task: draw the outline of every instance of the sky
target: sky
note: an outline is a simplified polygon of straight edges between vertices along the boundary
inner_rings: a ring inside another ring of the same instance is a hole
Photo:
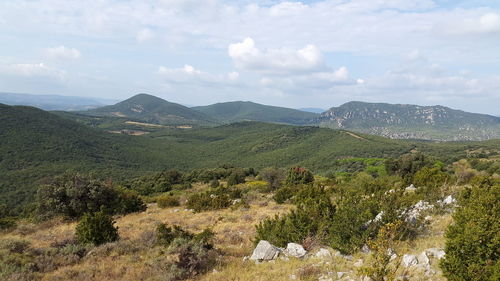
[[[261,1],[185,0],[0,0],[0,92],[8,92],[95,97],[120,100],[141,93],[149,93],[173,102],[191,105],[204,105],[219,102],[241,100],[294,108],[315,107],[326,109],[350,101],[382,102],[427,105],[442,105],[473,112],[500,115],[500,0],[371,0]]]

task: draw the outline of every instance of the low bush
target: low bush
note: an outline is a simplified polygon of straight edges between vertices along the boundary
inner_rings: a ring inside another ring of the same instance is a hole
[[[288,214],[264,220],[256,227],[257,233],[255,241],[266,240],[278,246],[283,247],[289,242],[302,243],[302,241],[308,237],[323,237],[326,233],[329,226],[329,222],[333,219],[335,212],[335,208],[323,188],[319,187],[314,188],[310,187],[311,190],[304,191],[297,203],[297,209],[293,210]]]
[[[271,189],[275,190],[279,188],[282,184],[285,179],[285,171],[281,169],[277,168],[273,168],[269,167],[264,169],[259,172],[259,175],[262,179],[263,180],[267,182],[271,188]]]
[[[444,274],[450,281],[469,280],[500,280],[500,274],[499,244],[500,238],[500,220],[499,216],[500,212],[500,183],[496,183],[483,179],[480,184],[463,191],[459,199],[459,208],[453,215],[454,223],[449,226],[446,233],[446,244],[445,249],[446,255],[440,264]]]
[[[79,218],[85,213],[89,213],[96,212],[103,209],[110,213],[118,213],[123,214],[133,212],[142,211],[147,208],[136,192],[121,188],[116,188],[110,183],[106,183],[89,175],[81,174],[73,172],[66,172],[66,173],[53,179],[50,183],[39,187],[36,197],[37,211],[40,218],[44,219],[52,217],[56,215],[62,215],[71,218]]]
[[[287,185],[291,185],[304,184],[312,183],[314,181],[314,177],[312,173],[308,170],[304,168],[297,166],[289,169],[285,180]]]
[[[225,188],[219,187],[219,188],[200,193],[195,193],[189,197],[186,204],[187,208],[192,209],[196,212],[206,211],[213,210],[221,209],[229,207],[232,203],[232,199],[236,199],[241,198],[242,194],[242,190],[237,188]]]
[[[173,207],[180,206],[180,202],[178,197],[170,194],[168,195],[162,195],[157,197],[156,200],[158,207],[163,208]]]
[[[111,216],[107,215],[102,211],[92,213],[86,213],[82,218],[76,227],[76,240],[81,244],[87,244],[100,245],[104,243],[115,241],[119,239],[118,232],[118,228],[114,226],[114,222]]]

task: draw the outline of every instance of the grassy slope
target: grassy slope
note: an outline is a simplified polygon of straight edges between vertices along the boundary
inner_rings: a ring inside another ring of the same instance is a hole
[[[319,114],[308,112],[287,108],[263,105],[251,102],[235,101],[237,102],[230,102],[220,103],[204,106],[193,107],[193,109],[206,114],[222,122],[227,123],[242,121],[256,121],[269,122],[300,125],[307,124],[311,124],[313,119],[319,116]]]
[[[275,262],[258,264],[243,261],[243,257],[251,255],[254,245],[252,240],[255,235],[255,225],[265,218],[288,212],[293,207],[289,205],[276,205],[273,200],[257,193],[250,202],[249,209],[232,210],[228,209],[198,213],[187,212],[183,206],[179,207],[160,209],[154,204],[150,204],[145,212],[118,217],[116,221],[121,239],[119,242],[104,245],[93,250],[93,254],[86,257],[72,265],[62,266],[57,269],[42,274],[42,280],[160,280],[165,272],[159,271],[154,268],[161,268],[162,259],[158,258],[166,254],[161,247],[147,246],[148,240],[158,223],[166,223],[170,225],[179,225],[192,232],[199,232],[205,228],[210,227],[216,235],[216,247],[221,250],[223,256],[215,272],[210,272],[195,280],[214,280],[221,281],[238,280],[242,281],[259,280],[290,280],[290,275],[300,276],[301,269],[314,265],[320,269],[305,277],[304,280],[317,280],[320,275],[328,275],[336,280],[337,272],[344,272],[348,276],[356,280],[360,279],[355,263],[360,259],[367,260],[368,254],[356,253],[351,261],[335,256],[321,260],[314,258],[300,260],[296,259],[284,260],[279,259]],[[49,248],[52,244],[69,239],[74,235],[75,223],[53,221],[40,225],[23,225],[12,233],[0,235],[0,239],[13,238],[28,240],[32,247],[40,249]],[[444,244],[443,232],[451,222],[450,214],[434,216],[428,232],[412,242],[404,242],[394,249],[399,254],[418,254],[429,248],[442,248]],[[412,280],[430,280],[420,271],[409,270],[405,274]],[[431,279],[437,281],[446,280],[441,276],[436,260],[431,258],[431,269],[438,271]],[[207,188],[207,185],[196,185],[190,192],[199,192]]]

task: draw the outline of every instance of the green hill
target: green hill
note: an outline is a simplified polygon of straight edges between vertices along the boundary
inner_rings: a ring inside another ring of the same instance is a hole
[[[230,123],[242,121],[256,121],[277,123],[301,125],[311,124],[312,120],[318,116],[318,114],[294,109],[272,106],[264,105],[246,101],[236,101],[232,102],[218,103],[206,106],[193,107],[192,109],[196,110],[212,117],[224,123]]]
[[[393,138],[406,139],[460,140],[480,140],[500,138],[500,118],[488,115],[471,113],[440,106],[424,106],[400,104],[349,102],[338,107],[334,107],[325,112],[316,120],[321,126],[351,130]]]
[[[79,112],[82,114],[93,116],[106,117],[116,117],[129,119],[131,121],[136,121],[154,124],[177,126],[215,125],[215,120],[205,114],[199,112],[179,104],[169,102],[154,96],[146,94],[139,94],[114,105],[106,106],[95,109]]]
[[[5,204],[15,214],[19,213],[26,204],[32,201],[37,186],[52,176],[59,174],[69,169],[94,173],[105,178],[110,177],[117,181],[157,171],[169,169],[190,170],[196,168],[212,168],[227,164],[239,167],[253,167],[258,169],[269,166],[288,167],[295,165],[302,165],[316,172],[326,172],[335,168],[337,160],[341,159],[361,157],[378,158],[397,156],[415,149],[450,160],[466,157],[472,153],[499,153],[500,139],[483,142],[444,143],[411,142],[324,128],[294,126],[254,122],[242,122],[210,128],[201,128],[189,130],[175,129],[166,129],[143,136],[131,136],[110,134],[48,112],[36,108],[20,106],[8,106],[0,104],[0,205]]]

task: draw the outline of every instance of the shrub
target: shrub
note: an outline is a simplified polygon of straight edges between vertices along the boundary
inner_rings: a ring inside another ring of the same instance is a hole
[[[210,247],[209,249],[202,243],[192,240],[180,244],[176,247],[170,250],[170,254],[177,254],[178,258],[171,266],[169,272],[171,280],[183,280],[193,278],[208,271],[216,265],[218,253]]]
[[[441,190],[440,188],[450,180],[450,176],[446,173],[441,171],[440,168],[434,168],[424,167],[415,174],[413,183],[420,188],[416,191],[420,194],[423,194],[425,199],[432,201],[434,201],[442,197]]]
[[[331,203],[329,198],[323,188],[319,187],[310,191],[304,191],[302,198],[298,204],[297,209],[293,210],[288,214],[270,219],[266,219],[256,226],[257,234],[255,241],[267,240],[276,245],[282,247],[286,246],[286,243],[291,242],[300,243],[308,237],[312,237],[316,236],[321,237],[325,234],[329,226],[329,222],[334,218],[335,208]]]
[[[338,205],[336,213],[332,220],[328,233],[327,240],[331,247],[345,254],[351,254],[362,246],[373,233],[376,227],[376,224],[368,224],[367,222],[373,219],[377,207],[375,202],[356,196],[347,197]]]
[[[212,179],[209,183],[209,187],[214,188],[220,187],[219,186],[220,184],[218,180],[216,179]]]
[[[37,193],[38,213],[44,217],[49,217],[55,215],[64,215],[71,218],[76,218],[81,216],[87,212],[94,212],[98,211],[103,207],[110,209],[110,202],[114,202],[116,197],[116,191],[109,186],[98,180],[87,175],[72,172],[68,172],[60,176],[54,178],[50,184],[40,186]]]
[[[296,167],[290,168],[287,174],[286,179],[286,183],[290,185],[305,184],[307,184],[313,182],[314,180],[313,174],[308,170],[304,168],[298,166]]]
[[[259,176],[270,185],[270,187],[274,190],[278,189],[282,184],[285,178],[285,173],[282,169],[276,168],[265,168],[259,172]]]
[[[413,177],[416,172],[426,166],[432,166],[433,161],[428,157],[421,153],[409,153],[401,156],[397,159],[386,159],[385,166],[388,174],[396,174],[402,177],[405,184],[409,184],[413,182]]]
[[[444,274],[450,281],[467,280],[499,280],[500,276],[499,246],[500,236],[500,220],[498,215],[500,214],[500,184],[496,184],[475,186],[462,192],[459,201],[459,208],[453,215],[454,223],[449,226],[445,235],[447,240],[445,249],[446,255],[440,264]]]
[[[370,240],[368,244],[371,250],[371,261],[368,265],[361,268],[360,272],[375,281],[390,281],[395,280],[395,276],[399,266],[399,260],[391,261],[392,249],[395,249],[395,241],[398,234],[399,224],[402,222],[395,222],[383,226],[378,233],[376,239]]]
[[[41,218],[47,218],[56,215],[62,215],[71,218],[76,218],[80,217],[85,213],[89,213],[96,212],[103,209],[110,213],[118,213],[123,214],[145,210],[146,206],[142,200],[135,191],[125,189],[120,187],[116,188],[90,176],[72,172],[69,172],[57,177],[49,184],[40,186],[38,190],[36,200],[38,213]]]
[[[156,238],[157,244],[168,247],[174,240],[180,238],[189,240],[193,238],[192,234],[184,230],[179,226],[176,225],[172,227],[167,226],[167,225],[162,223],[157,226],[156,233]]]
[[[4,230],[12,228],[16,226],[17,225],[16,220],[15,218],[7,217],[3,217],[5,218],[0,218],[0,230]]]
[[[86,213],[82,218],[76,227],[76,240],[81,244],[86,244],[101,245],[101,244],[118,240],[118,228],[114,226],[114,222],[111,216],[107,215],[102,211],[94,213]]]
[[[156,200],[158,207],[163,208],[171,207],[180,206],[179,198],[176,196],[175,196],[168,194],[170,195],[166,195],[158,196],[156,199]]]
[[[136,191],[122,188],[116,188],[117,196],[112,208],[113,208],[114,213],[123,214],[127,214],[129,213],[145,211],[147,207],[142,199],[141,199]]]
[[[226,194],[222,194],[211,191],[200,193],[196,193],[190,196],[186,204],[189,209],[193,209],[196,212],[221,209],[226,208],[230,206],[232,202],[230,196]]]
[[[232,186],[237,184],[244,183],[245,181],[245,176],[246,176],[244,172],[239,170],[235,170],[228,176],[227,181],[228,186]]]
[[[301,187],[295,186],[286,186],[279,188],[275,193],[273,197],[273,198],[278,204],[282,204],[291,199],[300,188]]]

